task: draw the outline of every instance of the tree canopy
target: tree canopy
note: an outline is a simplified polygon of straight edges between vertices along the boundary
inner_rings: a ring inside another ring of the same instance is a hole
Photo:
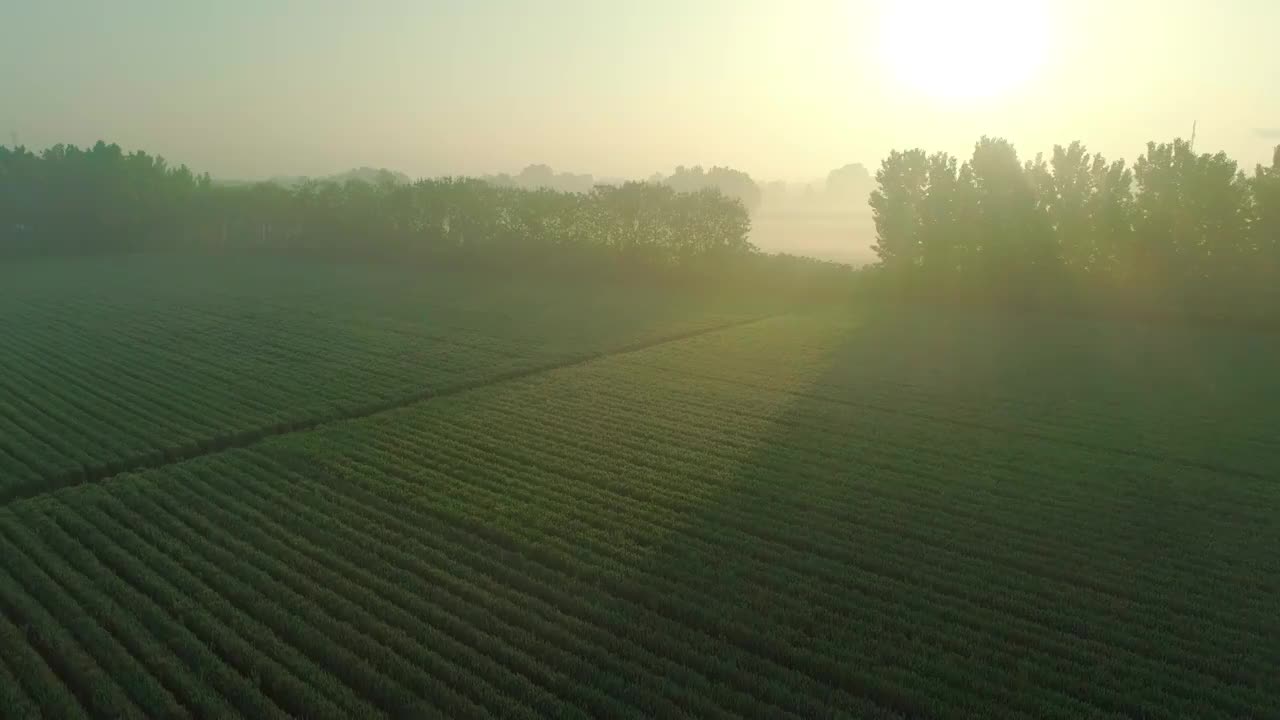
[[[739,200],[748,211],[753,211],[760,206],[762,198],[761,190],[755,182],[747,173],[727,167],[715,166],[707,170],[700,166],[687,167],[679,165],[673,174],[665,178],[662,182],[681,192],[695,192],[708,189],[717,189],[725,196]]]
[[[1274,287],[1280,276],[1280,147],[1270,167],[1259,165],[1251,178],[1223,153],[1196,153],[1189,142],[1150,143],[1133,166],[1092,153],[1080,142],[1056,146],[1051,156],[1021,161],[1011,142],[983,136],[965,162],[944,152],[930,154],[920,149],[892,152],[880,165],[869,201],[877,230],[876,250],[880,271],[936,293],[965,291],[1016,296],[1033,290],[1072,284],[1181,292],[1221,292]]]
[[[557,177],[547,166],[533,166],[520,175],[521,183],[504,186],[472,178],[439,178],[407,183],[389,173],[367,173],[342,182],[303,180],[292,186],[273,182],[223,186],[143,152],[126,153],[117,145],[100,142],[86,150],[60,144],[39,152],[0,146],[0,250],[82,251],[182,247],[245,247],[385,253],[406,252],[517,257],[577,252],[657,266],[674,266],[754,253],[747,238],[751,224],[744,204],[712,187],[681,190],[669,185],[631,182],[618,185],[587,185],[577,193],[540,188]]]

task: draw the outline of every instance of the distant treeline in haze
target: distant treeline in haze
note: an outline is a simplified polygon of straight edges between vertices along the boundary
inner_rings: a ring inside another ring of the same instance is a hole
[[[1090,153],[1080,142],[1055,147],[1051,156],[1021,162],[1013,145],[1004,139],[982,137],[965,163],[945,152],[895,151],[881,163],[870,199],[877,236],[878,273],[885,284],[914,293],[946,296],[1029,297],[1070,287],[1147,293],[1159,297],[1205,298],[1231,295],[1240,298],[1268,296],[1280,280],[1280,146],[1270,167],[1259,165],[1248,175],[1223,153],[1196,153],[1189,142],[1151,143],[1133,165]]]
[[[754,253],[747,238],[751,223],[744,204],[710,187],[678,190],[668,184],[629,182],[618,185],[594,185],[579,192],[519,188],[476,179],[446,178],[404,182],[388,173],[372,173],[373,182],[356,178],[343,182],[298,180],[225,185],[141,151],[126,153],[117,145],[100,142],[88,149],[58,144],[37,154],[25,149],[0,147],[0,241],[9,249],[57,252],[192,247],[322,250],[413,251],[479,255],[525,255],[576,250],[648,265],[673,266]]]
[[[476,259],[530,265],[536,262],[654,268],[690,268],[726,275],[749,265],[806,286],[835,287],[841,283],[871,294],[1022,303],[1084,296],[1112,303],[1126,294],[1156,302],[1192,302],[1230,296],[1237,306],[1280,293],[1280,146],[1271,165],[1244,172],[1224,154],[1196,153],[1189,142],[1151,143],[1133,165],[1089,153],[1079,141],[1023,163],[1010,142],[984,136],[966,162],[944,152],[894,151],[873,176],[856,163],[833,171],[822,191],[795,195],[730,168],[682,167],[644,182],[597,183],[591,178],[532,165],[519,175],[418,180],[365,167],[327,182],[297,178],[259,183],[219,183],[146,153],[100,142],[88,149],[59,144],[40,152],[0,146],[0,251],[56,253],[181,248],[245,249]],[[875,230],[876,265],[856,274],[832,263],[760,253],[749,240],[753,210],[760,205],[822,207],[838,203],[865,210],[868,197]]]

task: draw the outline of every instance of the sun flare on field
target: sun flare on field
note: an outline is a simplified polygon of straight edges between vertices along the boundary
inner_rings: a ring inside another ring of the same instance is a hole
[[[1006,94],[1032,81],[1046,57],[1050,31],[1045,3],[1039,0],[885,0],[880,37],[882,59],[891,74],[894,83],[935,99],[954,101],[978,100]]]

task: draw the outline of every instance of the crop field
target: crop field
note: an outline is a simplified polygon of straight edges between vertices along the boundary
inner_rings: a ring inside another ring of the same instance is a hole
[[[402,271],[201,265],[151,258],[106,271],[99,262],[39,265],[0,288],[0,478],[14,488],[0,507],[0,701],[5,717],[468,717],[1269,718],[1280,705],[1280,339],[1266,334],[1130,322],[860,307],[784,312],[653,291],[440,280],[415,284]]]
[[[564,291],[549,283],[491,282],[480,288],[462,278],[363,267],[291,262],[132,258],[20,263],[0,270],[0,495],[9,498],[196,455],[337,418],[357,416],[438,394],[618,349],[721,326],[752,317],[739,311],[717,312],[712,305],[606,286],[588,295]],[[593,312],[580,312],[579,303],[589,298]]]

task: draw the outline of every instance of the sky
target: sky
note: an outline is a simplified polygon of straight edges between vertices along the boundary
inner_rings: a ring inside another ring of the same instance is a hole
[[[1110,157],[1137,158],[1147,141],[1186,136],[1198,122],[1197,150],[1224,150],[1249,170],[1280,143],[1280,55],[1274,48],[1280,2],[1269,0],[853,0],[375,0],[360,2],[325,0],[9,0],[0,11],[0,143],[40,148],[60,141],[83,145],[102,139],[145,150],[222,178],[324,175],[367,164],[421,176],[513,172],[533,162],[608,177],[644,177],[682,165],[730,165],[763,180],[809,181],[851,161],[873,167],[892,149],[919,147],[967,155],[981,134],[1007,136],[1025,157],[1077,139]]]

